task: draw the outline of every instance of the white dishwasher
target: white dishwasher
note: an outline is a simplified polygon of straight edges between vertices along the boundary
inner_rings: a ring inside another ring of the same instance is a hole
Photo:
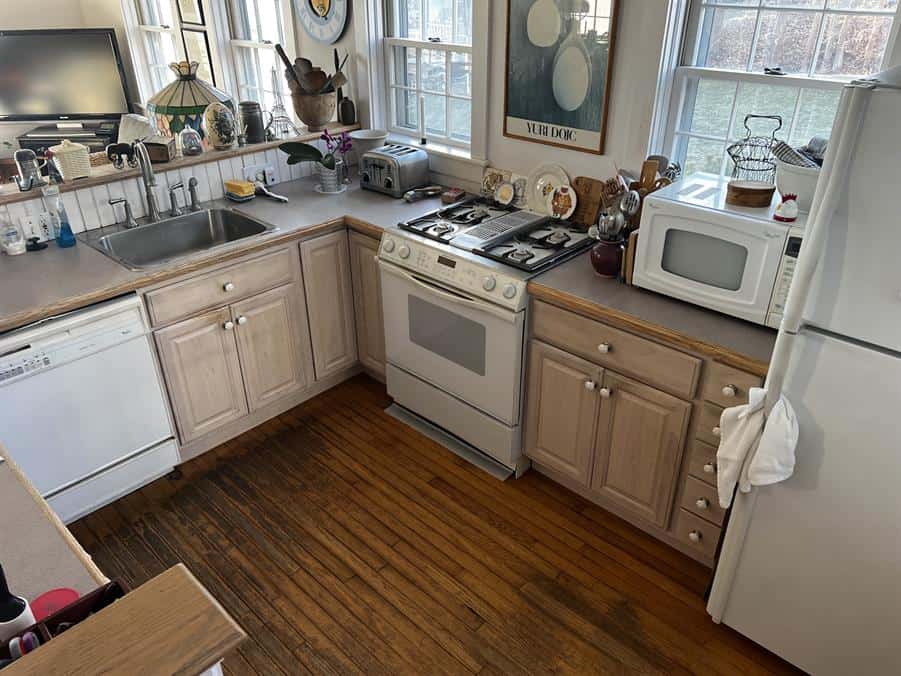
[[[64,522],[70,522],[169,472],[179,461],[163,389],[154,362],[148,329],[139,298],[130,296],[39,323],[0,336],[0,442]]]

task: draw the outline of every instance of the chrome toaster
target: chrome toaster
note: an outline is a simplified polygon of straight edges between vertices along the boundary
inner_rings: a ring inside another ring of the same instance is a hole
[[[360,179],[362,187],[400,198],[409,190],[429,185],[429,163],[427,153],[422,149],[396,144],[388,144],[363,154],[360,164]]]

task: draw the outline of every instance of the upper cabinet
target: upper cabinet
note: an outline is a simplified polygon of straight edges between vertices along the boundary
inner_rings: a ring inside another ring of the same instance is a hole
[[[380,276],[377,258],[379,240],[351,230],[349,234],[350,255],[356,323],[356,332],[360,362],[371,372],[384,380],[385,374],[385,340]]]
[[[318,380],[347,368],[357,362],[357,350],[353,295],[350,268],[347,230],[342,230],[301,242],[300,248],[316,378]]]

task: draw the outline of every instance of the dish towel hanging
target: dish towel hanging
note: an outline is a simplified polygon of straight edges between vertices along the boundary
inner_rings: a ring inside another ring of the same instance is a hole
[[[767,485],[781,481],[791,476],[794,467],[798,430],[797,419],[789,401],[782,395],[767,418],[765,411],[766,390],[762,388],[750,388],[748,404],[724,409],[720,421],[720,443],[717,453],[717,491],[720,505],[725,509],[731,505],[736,485],[743,492],[748,493],[752,486]]]

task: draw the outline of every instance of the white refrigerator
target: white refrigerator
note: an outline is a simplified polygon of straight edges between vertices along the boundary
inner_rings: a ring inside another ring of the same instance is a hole
[[[794,475],[784,482],[737,495],[723,544],[708,604],[710,615],[812,674],[901,674],[901,67],[850,85],[844,90],[767,382],[769,404],[783,391],[796,411],[800,430]]]

